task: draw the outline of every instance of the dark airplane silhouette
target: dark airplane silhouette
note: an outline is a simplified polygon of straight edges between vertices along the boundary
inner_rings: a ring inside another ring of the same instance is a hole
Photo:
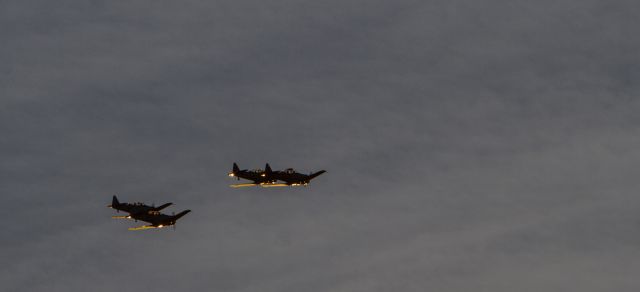
[[[150,223],[150,225],[145,225],[138,227],[130,228],[128,229],[133,231],[140,230],[157,228],[161,228],[169,226],[175,226],[177,220],[191,211],[192,210],[186,210],[174,215],[169,215],[163,214],[158,211],[148,211],[150,212],[136,214],[130,216],[134,219]]]
[[[117,210],[117,212],[122,211],[129,213],[129,216],[114,216],[111,218],[120,219],[131,219],[133,215],[141,214],[145,214],[151,211],[159,211],[173,204],[171,203],[167,203],[162,205],[158,207],[153,206],[149,206],[139,202],[133,203],[120,203],[115,195],[114,195],[112,199],[112,204],[107,206]]]
[[[265,170],[258,169],[254,170],[246,170],[248,169],[241,170],[236,163],[234,163],[232,172],[229,173],[228,176],[235,177],[240,181],[240,178],[248,180],[253,181],[253,183],[238,184],[230,185],[232,187],[239,187],[254,186],[258,185],[265,186],[273,185],[276,181],[272,176],[273,172],[267,163]]]
[[[310,182],[314,178],[326,172],[324,169],[314,173],[311,173],[308,175],[296,172],[293,168],[289,168],[283,171],[271,171],[270,176],[277,180],[283,181],[285,184],[273,184],[274,186],[278,185],[295,186],[307,186]],[[269,165],[266,166],[270,169]]]

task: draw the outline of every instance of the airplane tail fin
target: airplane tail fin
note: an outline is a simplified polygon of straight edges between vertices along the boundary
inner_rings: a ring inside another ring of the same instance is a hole
[[[190,210],[187,210],[183,211],[173,216],[173,219],[174,221],[177,220],[187,214],[188,213],[192,211]]]
[[[116,196],[114,195],[112,199],[112,204],[108,206],[110,207],[114,207],[119,205],[120,204]]]
[[[236,177],[239,181],[239,177],[237,177],[237,176],[240,171],[240,170],[237,164],[234,161],[232,171],[227,175],[231,177]]]
[[[265,169],[265,174],[267,175],[271,175],[273,172],[269,164],[267,163],[266,162]]]
[[[310,174],[309,179],[310,180],[326,172],[325,170],[323,170]]]

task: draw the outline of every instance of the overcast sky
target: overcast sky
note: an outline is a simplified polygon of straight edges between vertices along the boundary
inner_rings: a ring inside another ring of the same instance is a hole
[[[639,291],[640,260],[640,171],[640,5],[637,1],[570,0],[512,1],[484,0],[196,1],[0,1],[0,192],[4,208],[0,217],[0,291],[370,291],[484,291],[488,292],[541,291]],[[260,168],[268,161],[274,169],[293,167],[302,172],[328,170],[305,188],[229,188],[234,181],[226,176],[235,161],[243,168]],[[123,202],[174,203],[166,212],[193,211],[179,221],[176,229],[127,231],[144,223],[110,219],[116,213],[106,207],[115,193]]]

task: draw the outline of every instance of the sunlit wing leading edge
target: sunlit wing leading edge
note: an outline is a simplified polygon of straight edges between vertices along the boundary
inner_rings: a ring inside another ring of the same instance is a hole
[[[112,216],[113,219],[131,219],[131,216]]]
[[[146,225],[138,227],[130,228],[127,230],[133,231],[149,229],[153,229],[158,228],[158,227],[151,225]]]
[[[230,185],[230,187],[237,188],[244,187],[248,187],[255,186],[258,184],[250,183],[247,183],[243,184],[236,184]]]
[[[262,187],[285,187],[289,186],[289,185],[282,183],[274,183],[272,184],[261,184]]]

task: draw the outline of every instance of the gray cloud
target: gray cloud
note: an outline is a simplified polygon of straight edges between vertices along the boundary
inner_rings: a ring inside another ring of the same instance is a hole
[[[331,1],[327,2],[139,1],[124,4],[89,1],[81,4],[69,1],[0,4],[0,134],[0,188],[4,202],[0,282],[7,291],[164,290],[279,291],[635,291],[639,242],[635,169],[639,160],[638,75],[637,3],[629,1],[458,1]],[[193,209],[173,231],[127,232],[136,223],[114,222],[106,206],[114,193],[126,200],[175,203],[168,212]],[[245,167],[261,167],[267,161],[275,168],[296,167],[303,171],[329,170],[305,189],[229,189],[226,174],[234,161]]]

